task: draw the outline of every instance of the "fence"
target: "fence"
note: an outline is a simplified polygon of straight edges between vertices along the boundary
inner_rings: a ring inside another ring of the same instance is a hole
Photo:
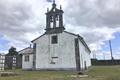
[[[101,60],[93,59],[91,60],[92,64],[93,65],[120,65],[120,60]]]
[[[3,71],[4,70],[5,60],[5,55],[0,55],[0,71]]]

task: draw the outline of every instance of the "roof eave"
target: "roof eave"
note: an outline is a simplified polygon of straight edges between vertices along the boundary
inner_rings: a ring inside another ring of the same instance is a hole
[[[91,54],[91,51],[86,43],[82,37],[78,35],[78,37],[82,43],[87,49]]]
[[[45,33],[40,36],[31,41],[32,43],[38,39],[45,35]]]

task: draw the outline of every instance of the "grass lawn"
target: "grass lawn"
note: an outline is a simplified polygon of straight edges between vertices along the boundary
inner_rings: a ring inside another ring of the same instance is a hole
[[[95,66],[91,67],[91,69],[87,72],[85,73],[89,76],[84,78],[76,77],[71,77],[71,75],[75,75],[76,73],[77,72],[63,71],[29,71],[15,70],[16,73],[20,74],[20,75],[12,77],[0,77],[0,80],[120,80],[120,66]]]

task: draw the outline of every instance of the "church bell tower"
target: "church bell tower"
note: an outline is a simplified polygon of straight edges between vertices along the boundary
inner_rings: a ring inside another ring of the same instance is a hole
[[[56,7],[55,0],[53,0],[52,8],[49,12],[49,9],[47,9],[46,18],[46,27],[45,31],[46,29],[46,34],[60,33],[63,32],[65,28],[64,29],[63,22],[63,11],[61,6],[60,5],[60,9],[57,9]]]

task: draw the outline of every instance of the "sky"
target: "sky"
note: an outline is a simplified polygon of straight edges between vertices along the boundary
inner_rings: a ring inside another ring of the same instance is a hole
[[[115,59],[120,59],[120,11],[120,0],[56,0],[56,2],[58,9],[62,4],[62,8],[64,12],[64,25],[66,29],[66,31],[72,32],[80,35],[85,38],[84,39],[90,48],[92,52],[91,57],[93,57],[93,55],[97,55],[95,57],[99,59],[110,59],[110,54],[108,41],[111,40],[112,44],[113,51],[113,55]],[[44,33],[45,25],[45,13],[47,12],[47,8],[51,9],[52,0],[1,0],[0,3],[0,53],[7,53],[9,48],[12,46],[16,47],[18,51],[30,45],[32,40],[41,35]]]

